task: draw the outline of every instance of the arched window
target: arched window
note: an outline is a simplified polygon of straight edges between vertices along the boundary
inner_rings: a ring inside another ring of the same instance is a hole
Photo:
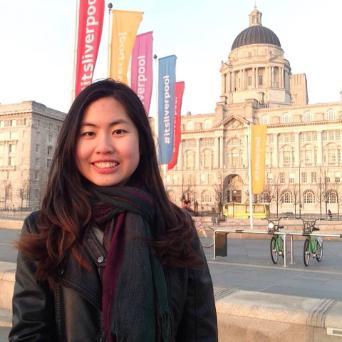
[[[304,195],[304,203],[315,203],[315,196],[313,192],[314,191],[309,190],[307,191],[305,191],[303,197]]]
[[[312,113],[310,111],[306,111],[305,113],[304,111],[302,118],[304,122],[308,122],[312,121]]]
[[[233,148],[228,152],[227,161],[228,167],[235,167],[233,168],[239,167],[242,165],[241,160],[241,155],[238,149],[237,148]]]
[[[336,113],[333,109],[329,109],[325,114],[325,120],[336,120]]]
[[[286,112],[287,113],[283,113],[281,117],[281,122],[284,123],[289,123],[291,121],[291,117],[290,113]]]
[[[204,123],[204,129],[208,129],[211,128],[211,120],[205,120]]]
[[[337,195],[336,191],[329,191],[327,198],[327,202],[330,203],[337,203]]]
[[[282,203],[293,203],[292,193],[289,191],[287,191],[283,193],[281,199],[282,199]]]

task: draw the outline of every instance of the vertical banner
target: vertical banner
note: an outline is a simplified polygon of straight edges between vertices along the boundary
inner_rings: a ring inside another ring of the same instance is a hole
[[[176,66],[176,55],[172,55],[159,59],[158,95],[158,130],[159,152],[159,160],[160,164],[168,164],[172,158],[173,148],[174,112],[175,112],[175,86],[176,74],[175,70]]]
[[[181,114],[182,100],[185,86],[185,82],[176,82],[175,91],[175,105],[174,126],[174,137],[173,152],[172,159],[169,163],[168,166],[168,170],[170,170],[177,164],[179,149],[179,147],[181,139]]]
[[[115,80],[127,83],[127,71],[138,28],[143,16],[143,12],[114,10],[112,12],[112,29],[110,54],[109,69],[109,76]]]
[[[258,194],[262,193],[264,189],[265,175],[265,165],[266,143],[266,125],[252,125],[251,130],[251,162],[252,184],[252,194]]]
[[[92,80],[98,53],[102,32],[104,12],[104,0],[80,0],[79,4],[78,23],[78,29],[77,48],[75,68],[75,97],[87,86],[91,84]]]
[[[152,50],[153,42],[153,32],[148,32],[138,35],[137,35],[134,46],[132,55],[131,70],[131,88],[136,92],[143,104],[145,108],[147,114],[149,113],[152,93],[153,83],[153,70],[152,66],[153,62]]]

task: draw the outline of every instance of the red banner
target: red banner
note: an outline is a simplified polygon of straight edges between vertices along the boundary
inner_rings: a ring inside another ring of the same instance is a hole
[[[97,58],[102,31],[104,12],[104,0],[80,0],[79,4],[78,27],[77,54],[76,60],[75,91],[75,97],[87,86],[91,84]]]
[[[133,49],[131,67],[131,87],[137,94],[144,105],[147,114],[149,113],[152,93],[153,80],[152,63],[153,65],[152,46],[153,39],[152,32],[148,32],[136,36],[135,44]]]
[[[179,148],[180,143],[181,139],[181,112],[182,100],[185,86],[185,82],[176,82],[175,93],[175,103],[174,136],[174,142],[172,159],[169,163],[168,166],[168,170],[170,170],[177,164]]]

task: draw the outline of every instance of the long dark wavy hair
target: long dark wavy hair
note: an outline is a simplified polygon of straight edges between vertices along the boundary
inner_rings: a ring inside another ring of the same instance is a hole
[[[199,256],[193,251],[192,244],[194,231],[191,219],[179,208],[169,200],[160,175],[152,132],[143,104],[133,90],[124,84],[110,79],[106,79],[93,83],[82,91],[75,99],[61,128],[49,175],[47,187],[37,219],[38,234],[23,234],[17,244],[20,251],[37,262],[37,276],[39,280],[55,279],[58,267],[67,254],[71,254],[83,266],[87,268],[87,264],[80,252],[80,245],[84,231],[90,221],[92,210],[89,199],[89,194],[85,182],[76,165],[76,148],[81,122],[86,108],[95,101],[104,97],[112,97],[123,105],[128,115],[138,130],[140,155],[140,161],[136,170],[131,177],[139,176],[145,190],[151,194],[155,201],[157,216],[154,226],[152,246],[156,254],[164,264],[177,267],[196,266],[200,264]]]

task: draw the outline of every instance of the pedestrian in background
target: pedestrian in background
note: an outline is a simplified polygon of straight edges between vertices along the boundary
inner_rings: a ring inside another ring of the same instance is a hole
[[[138,96],[126,85],[110,80],[103,80],[89,86],[79,94],[73,103],[61,129],[49,176],[47,188],[40,210],[31,214],[25,221],[20,240],[13,300],[13,325],[9,335],[9,341],[126,341],[130,342],[179,341],[217,341],[217,325],[212,283],[205,257],[189,214],[169,201],[159,172],[153,138],[145,110]]]

